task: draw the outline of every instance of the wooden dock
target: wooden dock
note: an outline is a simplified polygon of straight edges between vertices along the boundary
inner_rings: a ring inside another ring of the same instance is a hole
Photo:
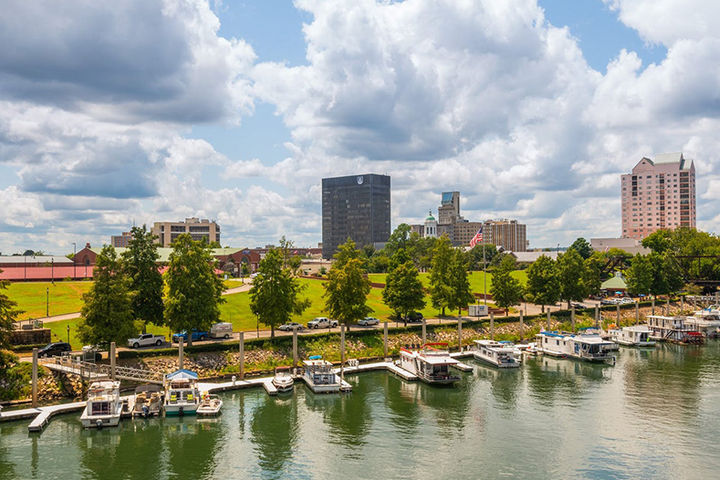
[[[83,410],[87,402],[83,401],[81,402],[77,402],[37,408],[38,409],[29,409],[39,411],[39,412],[27,427],[30,432],[38,432],[42,431],[49,421],[54,415]]]

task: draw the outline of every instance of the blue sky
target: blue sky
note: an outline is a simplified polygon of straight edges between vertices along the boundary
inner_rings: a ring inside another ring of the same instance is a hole
[[[38,4],[10,0],[0,23],[0,90],[0,201],[7,206],[0,220],[0,253],[36,248],[62,254],[72,242],[102,244],[131,224],[198,216],[217,219],[223,230],[223,245],[252,246],[275,242],[282,234],[305,246],[320,242],[320,178],[362,172],[389,173],[393,178],[393,224],[422,221],[428,209],[436,210],[442,190],[461,190],[463,214],[470,219],[515,218],[527,224],[531,246],[570,244],[575,238],[619,235],[619,174],[627,171],[643,156],[682,150],[698,166],[698,226],[713,232],[720,226],[720,170],[717,97],[720,83],[714,67],[720,60],[720,7],[710,0],[589,0],[437,1],[310,0],[286,1],[124,0],[112,6],[69,0],[60,8],[52,2]],[[31,32],[19,27],[31,21],[38,27]]]

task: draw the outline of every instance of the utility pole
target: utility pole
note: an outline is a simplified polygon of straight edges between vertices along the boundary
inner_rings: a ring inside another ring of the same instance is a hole
[[[75,260],[76,252],[76,242],[73,242],[73,268],[74,266],[73,280],[77,279],[76,278],[76,264]]]
[[[46,287],[46,317],[49,317],[49,287]]]

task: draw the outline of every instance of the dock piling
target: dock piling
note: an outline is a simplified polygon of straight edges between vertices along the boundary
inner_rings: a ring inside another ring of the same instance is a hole
[[[571,325],[572,331],[574,334],[576,330],[575,317],[575,307],[573,306],[571,306]]]
[[[653,296],[651,306],[651,311],[652,315],[655,315],[655,296]]]
[[[32,353],[32,407],[35,408],[37,407],[38,377],[38,348],[33,348]]]
[[[110,372],[111,380],[115,381],[116,379],[116,344],[115,342],[111,342],[110,347],[110,368],[111,366]]]
[[[179,346],[178,355],[179,355],[178,366],[179,370],[184,368],[184,340],[181,336],[178,342],[179,342]]]
[[[461,320],[459,317],[457,326],[458,328],[458,351],[462,352],[462,319]]]
[[[344,365],[345,359],[345,324],[341,324],[340,329],[341,342],[340,346],[341,364],[342,365]]]
[[[551,329],[551,317],[550,308],[548,305],[548,308],[546,316],[546,322],[547,330],[550,331]]]
[[[599,307],[596,303],[595,308],[595,328],[599,328],[599,324],[600,314]]]
[[[494,314],[491,310],[490,315],[490,339],[493,340],[494,340]]]
[[[388,322],[386,321],[385,320],[384,325],[383,341],[384,343],[384,356],[387,357],[388,355]]]
[[[520,329],[520,339],[523,340],[524,338],[524,321],[522,308],[519,313]]]
[[[685,306],[685,296],[683,295],[680,296],[681,300],[681,310],[683,310],[684,312]]]
[[[620,304],[616,305],[616,323],[618,328],[620,328]]]
[[[635,323],[636,325],[639,324],[639,302],[637,299],[635,302]]]
[[[242,381],[244,378],[244,332],[240,331],[239,334],[239,377]]]
[[[423,317],[422,324],[422,344],[425,345],[426,343],[426,321]]]
[[[298,336],[297,326],[293,327],[293,340],[292,344],[293,354],[293,368],[296,368],[298,363],[298,341],[297,334]]]

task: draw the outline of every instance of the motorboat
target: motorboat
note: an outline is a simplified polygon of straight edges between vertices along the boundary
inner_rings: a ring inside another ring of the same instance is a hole
[[[119,393],[120,382],[116,381],[104,380],[91,383],[88,392],[88,397],[86,406],[80,418],[82,424],[84,428],[102,428],[106,426],[118,426],[122,410],[122,403]]]
[[[139,385],[135,390],[134,402],[132,412],[132,417],[138,417],[138,416],[146,418],[160,414],[163,406],[163,394],[164,392],[162,386],[154,384]]]
[[[560,357],[567,357],[585,361],[615,363],[615,357],[609,353],[615,348],[615,343],[604,339],[600,336],[595,334],[576,334],[565,332],[543,330],[536,336],[537,342],[537,348],[544,354]]]
[[[415,375],[421,380],[427,383],[434,384],[452,384],[460,380],[460,376],[450,373],[450,367],[458,364],[459,362],[450,356],[446,343],[427,343],[416,349],[410,348],[401,348],[399,367]]]
[[[164,403],[163,407],[166,415],[190,415],[195,414],[200,402],[200,394],[197,386],[198,376],[196,373],[185,369],[181,369],[166,375],[165,380],[165,390]]]
[[[277,367],[275,370],[275,374],[271,382],[276,389],[278,393],[292,392],[294,385],[294,378],[292,375],[289,367]]]
[[[656,342],[649,338],[653,331],[646,325],[635,325],[621,328],[622,329],[612,329],[608,332],[611,340],[616,343],[625,346],[648,347],[655,346]]]
[[[483,361],[499,368],[508,368],[519,367],[520,363],[516,357],[516,351],[512,343],[508,344],[497,342],[493,340],[475,340],[472,352],[475,359]]]
[[[199,416],[214,416],[218,415],[223,404],[222,400],[216,395],[207,393],[203,393],[199,406],[197,407],[196,414]]]
[[[311,357],[303,362],[303,379],[311,390],[315,393],[337,393],[341,391],[342,381],[339,376],[334,373],[332,363],[323,359],[319,354]]]

